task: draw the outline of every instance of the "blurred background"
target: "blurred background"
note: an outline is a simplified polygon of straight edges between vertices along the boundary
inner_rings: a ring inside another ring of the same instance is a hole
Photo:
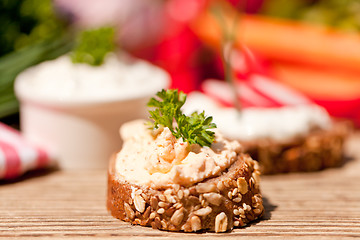
[[[82,29],[96,26],[111,25],[116,26],[117,31],[116,40],[121,50],[159,66],[171,74],[171,88],[177,88],[187,93],[197,90],[204,91],[203,84],[207,79],[224,79],[224,51],[226,43],[231,42],[240,57],[231,63],[235,76],[244,81],[254,73],[265,75],[273,81],[281,84],[307,97],[312,101],[326,108],[332,116],[350,119],[359,127],[360,123],[360,0],[215,0],[195,0],[191,1],[173,0],[46,0],[0,0],[0,121],[19,128],[19,104],[14,94],[13,86],[15,77],[26,68],[46,60],[53,59],[70,51],[73,45],[75,33]],[[231,29],[226,22],[236,22]]]

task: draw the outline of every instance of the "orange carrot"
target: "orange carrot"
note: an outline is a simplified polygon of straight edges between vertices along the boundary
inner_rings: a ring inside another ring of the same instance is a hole
[[[235,45],[245,44],[255,51],[271,59],[301,63],[332,68],[335,67],[360,72],[360,35],[355,33],[348,33],[337,31],[333,29],[287,20],[282,20],[256,15],[241,15],[235,29]],[[223,41],[222,28],[230,29],[234,22],[237,18],[235,9],[228,5],[223,1],[213,1],[216,5],[213,9],[211,6],[197,18],[192,22],[192,28],[202,41],[219,50]],[[214,12],[214,8],[218,11],[225,20],[225,26],[220,26],[218,18]]]
[[[348,71],[332,70],[327,69],[326,71],[321,68],[316,68],[297,64],[279,63],[273,63],[269,68],[275,78],[289,86],[304,93],[311,98],[322,99],[342,99],[340,100],[359,98],[360,96],[360,75]]]

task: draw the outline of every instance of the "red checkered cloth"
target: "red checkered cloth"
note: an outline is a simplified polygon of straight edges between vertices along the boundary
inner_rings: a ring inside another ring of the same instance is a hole
[[[28,171],[48,167],[54,164],[54,158],[50,156],[48,152],[41,148],[30,143],[23,138],[20,132],[0,122],[0,179],[12,179],[22,175],[23,174]]]

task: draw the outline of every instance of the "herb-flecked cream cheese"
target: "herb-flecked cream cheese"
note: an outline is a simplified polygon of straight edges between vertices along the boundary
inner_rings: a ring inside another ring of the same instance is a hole
[[[190,145],[181,139],[176,139],[167,127],[154,130],[149,130],[145,124],[145,120],[137,120],[124,124],[120,130],[120,134],[124,141],[122,149],[116,156],[116,171],[123,176],[128,182],[149,186],[153,188],[159,188],[177,184],[188,187],[205,179],[217,176],[231,165],[237,158],[241,150],[241,145],[236,141],[226,141],[219,132],[216,132],[215,140],[210,147],[201,147],[196,144]]]

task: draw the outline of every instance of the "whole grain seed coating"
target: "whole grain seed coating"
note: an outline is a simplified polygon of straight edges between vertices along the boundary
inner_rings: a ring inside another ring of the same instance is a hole
[[[111,214],[115,217],[131,223],[146,226],[150,226],[154,228],[163,230],[192,232],[202,230],[221,232],[227,231],[237,227],[243,226],[263,215],[264,209],[261,194],[257,182],[259,173],[257,163],[247,155],[239,154],[238,158],[224,174],[215,178],[208,179],[191,187],[186,187],[175,184],[173,188],[163,189],[154,189],[130,183],[114,170],[114,157],[111,161],[108,178],[108,193],[107,206]],[[253,184],[249,183],[254,180]]]

